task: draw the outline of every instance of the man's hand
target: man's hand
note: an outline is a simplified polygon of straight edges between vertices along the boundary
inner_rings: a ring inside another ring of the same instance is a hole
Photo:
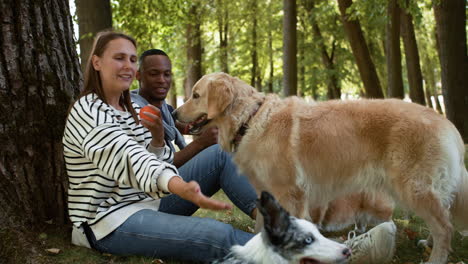
[[[162,118],[149,112],[145,112],[145,115],[151,119],[151,121],[142,118],[141,121],[142,125],[148,129],[151,133],[152,137],[151,145],[155,147],[162,147],[165,145],[164,136],[164,129],[162,121]],[[147,105],[153,108],[157,109],[156,107],[152,105]]]
[[[218,128],[216,127],[210,127],[202,132],[194,141],[195,142],[200,145],[203,149],[208,147],[217,143],[218,137]]]
[[[205,130],[183,149],[175,153],[173,164],[178,168],[184,164],[189,160],[206,148],[212,145],[217,143],[218,133],[218,128],[212,127]]]
[[[201,192],[199,184],[195,181],[185,182],[182,178],[178,177],[172,177],[168,184],[169,191],[176,194],[182,198],[195,204],[201,208],[213,210],[223,210],[230,209],[233,207],[230,204],[215,200],[206,196]]]

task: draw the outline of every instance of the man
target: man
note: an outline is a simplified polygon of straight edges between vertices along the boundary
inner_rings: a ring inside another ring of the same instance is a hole
[[[255,190],[244,176],[238,175],[236,167],[232,161],[230,155],[221,150],[217,142],[218,129],[214,128],[207,129],[189,144],[187,145],[174,120],[171,115],[173,108],[165,102],[168,93],[171,87],[172,79],[172,67],[170,59],[164,51],[157,49],[151,49],[143,53],[139,59],[139,68],[136,75],[140,88],[131,92],[132,100],[141,107],[151,104],[157,107],[161,110],[165,132],[165,142],[174,150],[173,141],[181,151],[175,152],[173,164],[179,169],[180,175],[186,180],[195,180],[198,182],[213,182],[214,187],[209,190],[204,190],[202,185],[202,192],[208,195],[214,194],[217,190],[221,188],[231,200],[245,213],[254,219],[256,216],[255,201],[257,196]],[[188,215],[196,211],[196,207],[192,206],[190,210],[184,214]]]

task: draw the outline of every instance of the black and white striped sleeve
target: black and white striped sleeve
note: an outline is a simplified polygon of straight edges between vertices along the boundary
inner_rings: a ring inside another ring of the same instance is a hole
[[[170,179],[178,173],[174,166],[157,158],[156,156],[150,153],[141,145],[127,135],[117,124],[109,123],[105,123],[92,129],[84,139],[82,145],[85,156],[94,163],[96,167],[103,171],[103,173],[121,183],[143,191],[156,198],[158,198],[169,191],[167,185]]]

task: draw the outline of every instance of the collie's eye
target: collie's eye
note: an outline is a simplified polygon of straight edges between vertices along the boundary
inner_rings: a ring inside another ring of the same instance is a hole
[[[307,244],[312,244],[310,243],[314,242],[314,238],[312,237],[308,237],[304,239],[304,243]]]
[[[194,93],[193,96],[194,99],[196,99],[200,97],[200,95],[196,93]]]

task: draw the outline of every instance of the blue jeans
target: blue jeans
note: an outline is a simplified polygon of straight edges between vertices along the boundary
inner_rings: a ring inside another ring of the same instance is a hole
[[[120,226],[109,235],[98,241],[93,241],[93,247],[102,252],[106,252],[117,255],[139,255],[158,258],[200,262],[207,262],[225,256],[233,245],[243,245],[255,235],[234,228],[230,225],[208,218],[190,217],[199,207],[173,194],[161,199],[159,211],[149,210],[141,210],[130,217]],[[202,151],[179,169],[180,175],[187,181],[194,180],[199,183],[204,194],[210,196],[216,193],[219,189],[223,190],[233,203],[245,213],[249,215],[254,208],[257,196],[255,191],[245,176],[238,175],[236,168],[228,154],[220,149],[217,144]]]

